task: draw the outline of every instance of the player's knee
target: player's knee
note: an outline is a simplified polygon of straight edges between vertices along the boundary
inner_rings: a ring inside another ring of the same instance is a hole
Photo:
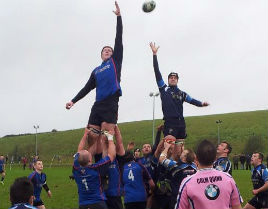
[[[90,125],[89,124],[85,130],[85,134],[89,135],[88,136],[88,139],[98,140],[96,139],[99,137],[100,133],[101,133],[100,128],[99,126]]]
[[[108,132],[112,135],[116,134],[115,133],[114,128],[115,130],[115,124],[111,124],[109,123],[103,122],[101,126],[102,131],[104,131]]]

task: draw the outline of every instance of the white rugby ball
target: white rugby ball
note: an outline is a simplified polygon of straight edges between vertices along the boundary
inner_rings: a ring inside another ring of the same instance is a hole
[[[142,10],[146,13],[147,13],[151,12],[155,9],[156,5],[155,1],[151,0],[152,1],[147,1],[143,3]]]

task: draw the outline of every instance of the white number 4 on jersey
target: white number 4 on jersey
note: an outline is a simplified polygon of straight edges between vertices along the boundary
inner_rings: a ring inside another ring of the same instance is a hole
[[[128,175],[128,179],[130,179],[130,180],[134,181],[134,176],[132,170],[130,170]]]

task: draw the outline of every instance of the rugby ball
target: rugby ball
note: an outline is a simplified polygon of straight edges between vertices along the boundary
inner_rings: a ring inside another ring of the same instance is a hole
[[[151,0],[152,1],[146,1],[143,3],[142,10],[146,13],[147,13],[151,12],[155,9],[156,5],[155,1]]]

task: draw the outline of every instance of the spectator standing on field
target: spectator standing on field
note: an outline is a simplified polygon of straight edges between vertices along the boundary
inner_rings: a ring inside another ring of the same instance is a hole
[[[246,158],[244,154],[241,154],[239,160],[240,158],[241,168],[243,171],[245,168],[244,163],[245,165]]]
[[[252,155],[248,154],[246,156],[246,170],[251,170],[251,156]]]
[[[234,171],[235,169],[238,170],[238,167],[239,157],[236,153],[233,157]]]

